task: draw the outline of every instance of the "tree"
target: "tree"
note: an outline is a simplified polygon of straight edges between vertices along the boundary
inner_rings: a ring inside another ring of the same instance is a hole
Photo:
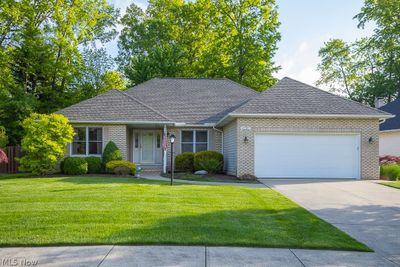
[[[192,1],[180,1],[176,0],[166,1],[153,0],[149,2],[149,6],[145,12],[134,4],[130,6],[121,20],[123,27],[118,44],[120,50],[118,58],[119,66],[133,85],[157,76],[162,77],[168,76],[177,77],[226,77],[259,90],[264,90],[274,83],[273,72],[277,70],[272,60],[276,49],[276,44],[280,37],[278,30],[279,23],[277,17],[278,15],[274,0],[244,0],[240,1],[226,0],[208,1],[204,0]]]
[[[337,39],[333,39],[325,43],[325,46],[319,50],[319,55],[321,58],[321,63],[317,66],[321,74],[321,78],[317,82],[318,85],[324,84],[329,86],[331,90],[340,94],[345,95],[352,100],[357,81],[356,69],[353,54],[352,47],[344,42],[343,40]]]
[[[375,26],[374,33],[371,37],[363,38],[352,43],[345,44],[342,40],[340,45],[336,42],[329,42],[320,50],[321,62],[319,69],[321,73],[321,78],[318,84],[324,84],[335,88],[335,90],[343,91],[343,85],[347,83],[346,95],[353,99],[370,105],[374,105],[375,98],[380,97],[385,99],[389,102],[400,96],[400,2],[396,0],[365,0],[365,1],[360,13],[355,16],[359,23],[358,27],[362,28],[368,23],[373,22]],[[340,70],[341,66],[344,71]]]
[[[162,46],[160,47],[155,47],[150,50],[147,56],[140,55],[132,56],[130,64],[125,68],[125,73],[129,78],[132,84],[138,84],[146,81],[154,77],[176,77],[183,76],[184,66],[181,62],[183,55],[180,50],[173,46]]]
[[[25,134],[22,140],[22,150],[27,154],[19,159],[20,165],[20,169],[23,171],[29,171],[35,174],[45,174],[54,171],[55,168],[60,159],[64,156],[66,145],[72,141],[74,134],[73,128],[69,123],[67,118],[62,115],[54,114],[49,115],[33,113],[32,115],[24,120],[22,124],[25,131]]]
[[[214,0],[215,15],[212,18],[217,26],[216,30],[217,46],[210,51],[216,52],[219,48],[222,55],[222,59],[226,60],[228,64],[225,69],[229,75],[228,77],[240,83],[254,88],[261,91],[266,89],[276,82],[272,75],[278,68],[274,67],[272,59],[277,48],[276,44],[280,37],[278,30],[279,23],[278,18],[278,14],[274,1],[268,0],[246,1],[224,0]],[[217,69],[224,68],[224,64],[216,64]],[[212,58],[209,53],[206,59]]]
[[[75,98],[71,101],[74,103],[102,94],[110,90],[115,89],[126,90],[126,81],[122,74],[114,69],[115,65],[115,61],[107,52],[104,48],[98,49],[89,47],[84,49],[82,53],[84,65],[79,76],[75,77],[75,84],[77,93]]]
[[[81,53],[81,48],[97,42],[107,42],[116,36],[115,26],[119,12],[108,4],[106,0],[85,0],[77,1],[61,0],[57,1],[37,0],[5,0],[0,2],[0,55],[2,59],[0,63],[0,123],[6,126],[9,134],[11,143],[19,143],[21,135],[20,122],[33,111],[44,113],[50,113],[67,105],[71,104],[79,90],[76,86],[76,77],[80,77],[85,65]]]

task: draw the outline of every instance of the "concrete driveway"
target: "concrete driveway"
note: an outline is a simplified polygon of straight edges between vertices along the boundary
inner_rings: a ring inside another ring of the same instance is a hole
[[[318,216],[342,230],[361,242],[365,243],[381,256],[399,265],[400,265],[400,190],[377,184],[378,183],[372,181],[346,180],[324,180],[292,179],[261,179],[260,181],[269,187],[281,193]]]

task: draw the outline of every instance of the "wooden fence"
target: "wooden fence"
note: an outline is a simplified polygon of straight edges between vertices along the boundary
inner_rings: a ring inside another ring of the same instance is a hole
[[[21,151],[20,146],[7,146],[4,150],[6,153],[8,157],[8,163],[0,163],[0,174],[3,173],[17,173],[18,171],[18,165],[19,165],[16,159],[16,157],[21,157],[22,155]]]

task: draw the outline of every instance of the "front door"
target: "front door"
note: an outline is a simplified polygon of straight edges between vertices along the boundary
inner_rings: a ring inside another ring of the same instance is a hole
[[[154,163],[154,132],[152,131],[143,131],[141,134],[141,163]]]

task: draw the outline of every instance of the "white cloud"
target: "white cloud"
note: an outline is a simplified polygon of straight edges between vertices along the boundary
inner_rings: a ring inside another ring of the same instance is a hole
[[[275,75],[280,79],[286,76],[303,82],[314,86],[319,77],[319,73],[316,69],[318,62],[318,58],[317,53],[322,41],[316,42],[308,40],[303,40],[297,44],[292,44],[291,51],[285,51],[285,53],[281,55],[278,53],[276,60],[277,64],[281,66],[281,70]]]
[[[304,41],[299,45],[298,52],[301,53],[302,53],[306,51],[309,47],[308,43],[305,41]]]

